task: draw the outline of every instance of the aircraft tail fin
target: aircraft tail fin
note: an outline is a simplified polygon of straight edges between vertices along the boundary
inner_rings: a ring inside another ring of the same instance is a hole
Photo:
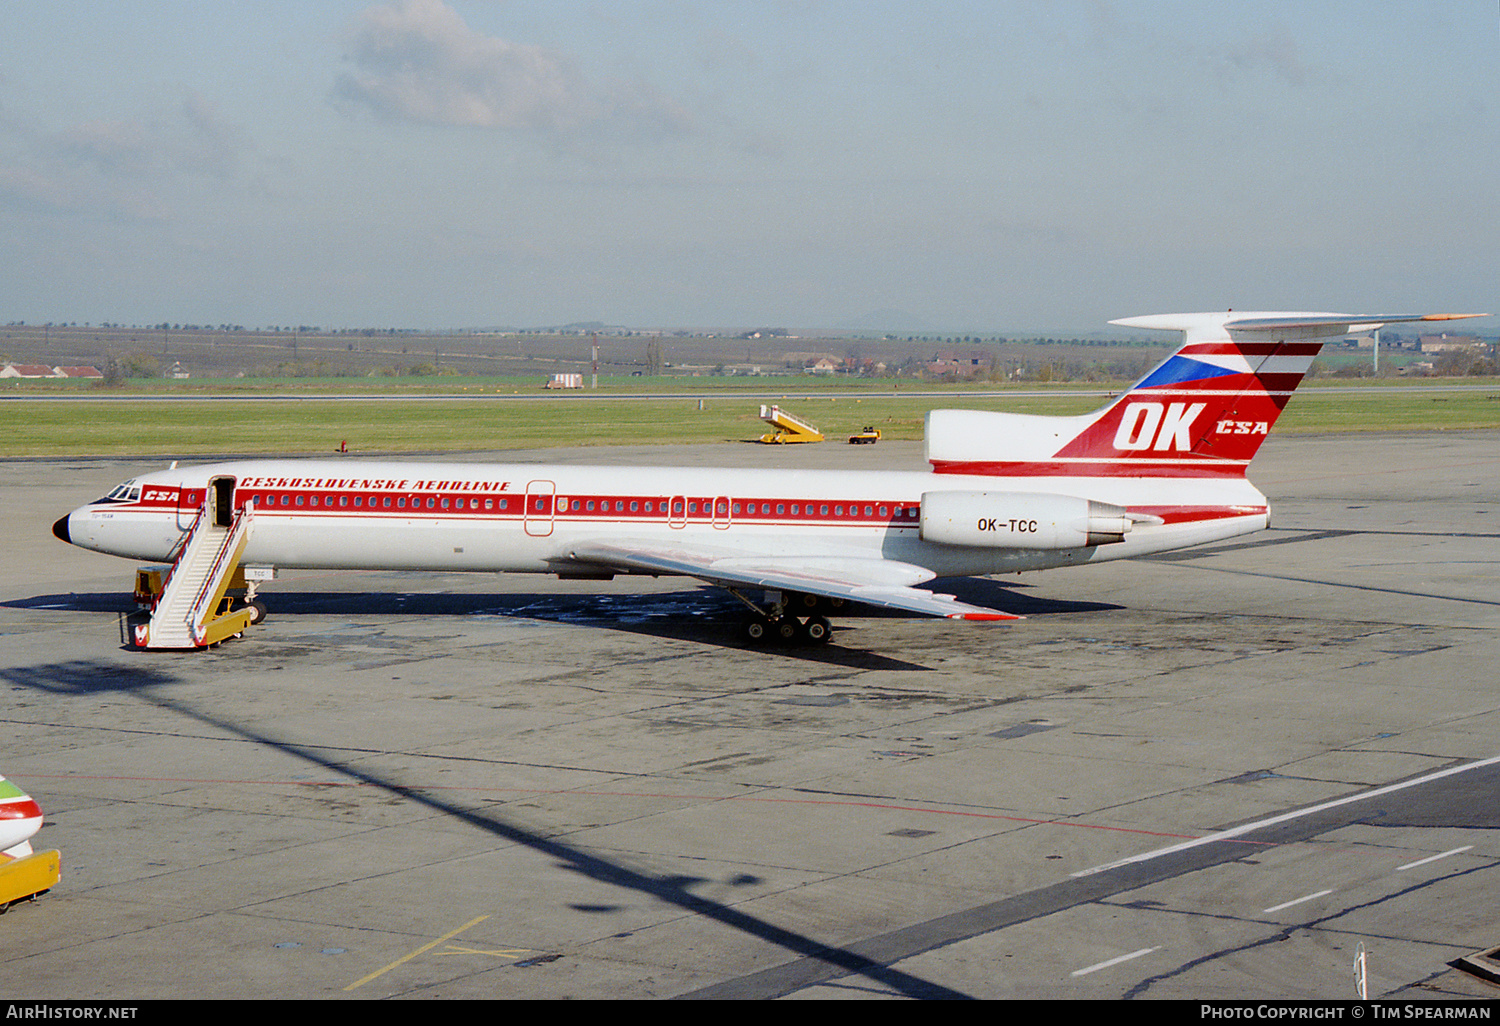
[[[1127,390],[1096,412],[1077,417],[934,410],[927,418],[927,454],[936,472],[1025,476],[1130,476],[1163,477],[1241,476],[1326,340],[1392,323],[1453,320],[1485,314],[1359,315],[1333,313],[1229,312],[1155,315],[1111,321],[1120,326],[1183,331],[1184,345]]]

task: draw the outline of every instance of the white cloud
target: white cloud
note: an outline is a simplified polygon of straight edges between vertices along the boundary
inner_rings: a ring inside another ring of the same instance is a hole
[[[140,221],[169,221],[184,192],[205,181],[227,182],[234,179],[243,146],[234,131],[223,125],[212,105],[196,94],[187,95],[179,109],[141,118],[94,118],[51,132],[13,120],[0,127],[0,207],[114,217]]]
[[[613,131],[635,136],[669,134],[686,129],[686,112],[642,83],[591,84],[564,54],[475,32],[442,0],[398,0],[367,9],[359,18],[349,56],[355,70],[339,76],[335,93],[388,119],[428,124],[566,134],[584,130]]]

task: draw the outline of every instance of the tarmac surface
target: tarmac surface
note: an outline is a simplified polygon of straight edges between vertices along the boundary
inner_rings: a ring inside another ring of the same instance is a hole
[[[962,598],[1027,615],[1006,625],[875,614],[837,618],[829,647],[748,649],[736,642],[737,601],[685,578],[573,582],[528,576],[290,572],[264,589],[272,614],[242,639],[199,653],[144,653],[125,646],[133,564],[63,545],[49,534],[53,519],[164,459],[5,460],[0,518],[7,551],[0,574],[1,772],[35,797],[48,817],[35,846],[62,850],[62,883],[0,918],[0,991],[14,999],[873,997],[1355,999],[1354,958],[1365,951],[1369,997],[1414,1001],[1500,997],[1500,987],[1449,967],[1451,961],[1500,944],[1500,687],[1500,432],[1271,437],[1250,473],[1272,502],[1271,531],[1148,560],[945,584]],[[508,460],[767,466],[920,467],[919,445],[623,448],[490,455]]]

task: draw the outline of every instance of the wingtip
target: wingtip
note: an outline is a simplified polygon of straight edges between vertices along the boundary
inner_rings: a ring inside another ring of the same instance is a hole
[[[1015,614],[996,612],[991,613],[969,612],[949,614],[949,618],[971,621],[1004,621],[1025,619],[1025,617]]]

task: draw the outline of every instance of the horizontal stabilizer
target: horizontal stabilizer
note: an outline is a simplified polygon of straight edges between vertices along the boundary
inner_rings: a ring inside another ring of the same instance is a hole
[[[1252,333],[1246,337],[1277,335],[1288,338],[1317,338],[1338,337],[1356,331],[1377,329],[1385,324],[1446,321],[1488,316],[1483,313],[1394,314],[1349,314],[1325,312],[1277,312],[1251,311],[1236,313],[1232,310],[1222,312],[1150,315],[1111,320],[1111,324],[1128,327],[1183,331],[1187,342],[1228,341],[1241,333]]]

